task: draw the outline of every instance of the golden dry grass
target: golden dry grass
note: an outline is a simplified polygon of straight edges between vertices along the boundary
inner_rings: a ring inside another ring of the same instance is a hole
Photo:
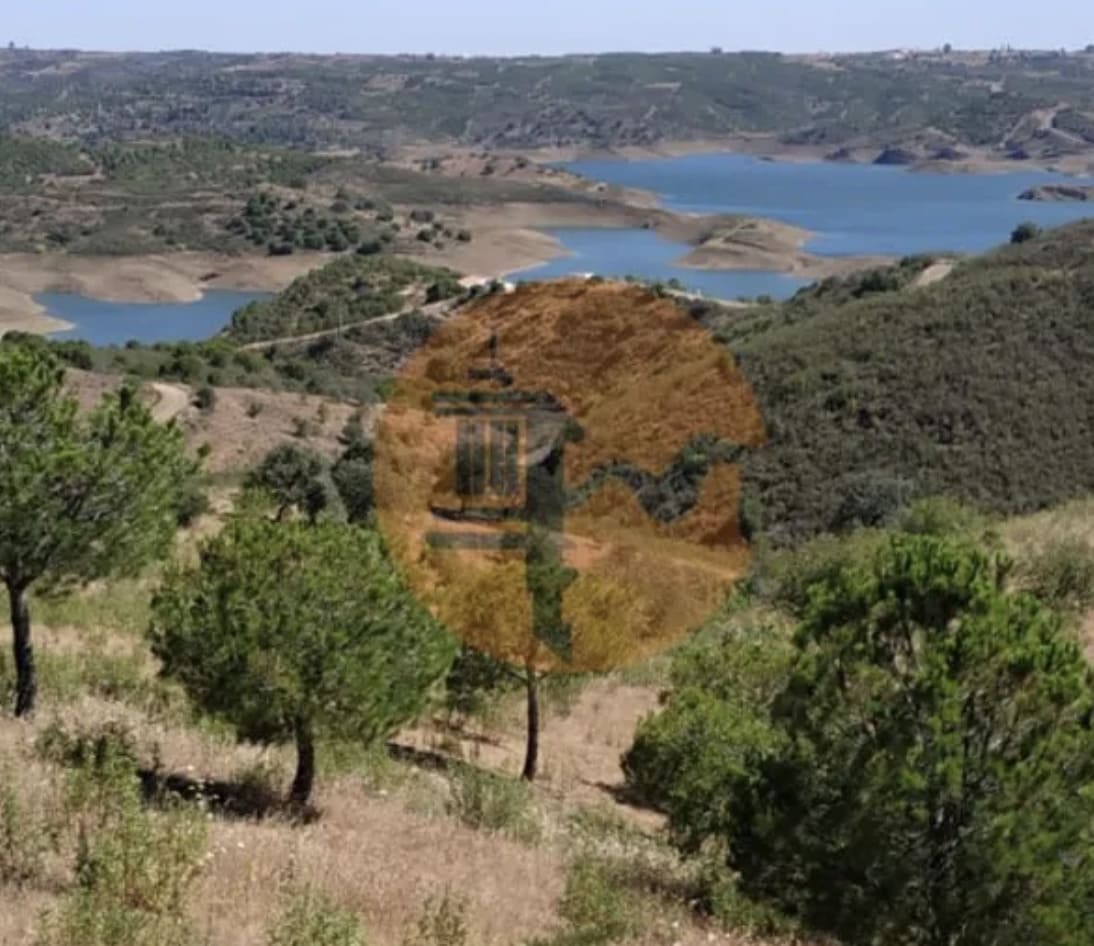
[[[1004,544],[1008,552],[1017,558],[1036,552],[1055,542],[1082,542],[1094,549],[1094,497],[1069,502],[1063,505],[1028,516],[1016,518],[1005,523],[1001,531]],[[1094,610],[1080,620],[1079,635],[1089,659],[1094,663]]]
[[[566,820],[581,806],[616,806],[608,789],[620,783],[619,755],[628,745],[637,721],[657,705],[654,691],[602,679],[587,686],[566,716],[548,713],[543,738],[544,777],[533,796],[547,827],[542,842],[527,844],[464,825],[446,809],[448,790],[445,776],[392,762],[400,771],[387,781],[370,778],[363,769],[321,779],[315,800],[322,817],[304,827],[275,818],[263,821],[211,818],[207,861],[189,911],[201,940],[217,946],[258,946],[266,941],[268,926],[302,885],[317,888],[360,917],[371,945],[401,946],[413,930],[427,900],[450,893],[466,902],[471,946],[508,946],[551,934],[561,927],[557,912],[571,853]],[[35,756],[34,741],[54,721],[70,729],[119,723],[131,732],[147,762],[154,757],[165,772],[227,780],[262,765],[287,777],[292,765],[291,751],[242,745],[174,718],[153,719],[130,706],[82,695],[64,705],[45,706],[32,722],[0,717],[0,767],[19,797],[32,804],[53,804],[59,773]],[[519,767],[523,733],[516,703],[503,707],[489,728],[442,740],[439,730],[425,724],[403,735],[399,741],[435,752],[443,740],[450,758],[465,758],[484,768],[511,773]],[[25,889],[3,889],[0,916],[0,945],[33,944],[43,912],[56,905],[73,880],[71,861],[53,857],[47,877]],[[90,645],[139,659],[140,643],[129,630],[91,633],[76,627],[42,628],[37,635],[43,652],[75,658]],[[698,927],[683,913],[663,918],[639,943],[745,943]],[[634,822],[655,831],[658,819],[629,812]],[[150,675],[155,669],[149,656],[144,668]]]
[[[274,447],[283,442],[298,442],[331,457],[342,448],[338,438],[348,419],[360,408],[316,395],[230,387],[217,388],[215,403],[209,411],[202,411],[190,405],[194,391],[186,384],[159,385],[183,396],[187,404],[173,416],[184,430],[189,446],[194,450],[206,444],[211,451],[202,467],[210,473],[235,473],[252,469]],[[97,405],[104,393],[116,389],[123,378],[70,369],[65,376],[69,386],[85,410]],[[154,412],[165,392],[148,383],[141,391],[145,401]],[[311,430],[307,440],[295,437],[297,420],[308,423]]]

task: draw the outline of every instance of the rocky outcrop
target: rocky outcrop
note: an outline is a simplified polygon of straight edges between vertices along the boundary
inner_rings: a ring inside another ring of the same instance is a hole
[[[1018,195],[1020,200],[1044,202],[1081,202],[1094,201],[1094,185],[1048,184],[1030,188]]]

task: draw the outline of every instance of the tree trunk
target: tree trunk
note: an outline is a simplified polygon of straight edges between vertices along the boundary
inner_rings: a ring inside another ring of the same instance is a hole
[[[535,780],[538,766],[540,718],[539,712],[538,689],[539,677],[533,667],[527,667],[526,672],[527,716],[526,749],[522,778],[526,781],[531,782]]]
[[[9,597],[11,620],[13,631],[13,651],[16,674],[16,696],[15,713],[16,717],[23,717],[32,713],[35,706],[37,690],[37,681],[31,635],[30,613],[26,598],[26,587],[9,583],[7,587]]]
[[[315,776],[315,751],[313,735],[310,726],[304,722],[299,722],[296,727],[297,769],[290,791],[289,801],[294,808],[305,808],[310,800]]]

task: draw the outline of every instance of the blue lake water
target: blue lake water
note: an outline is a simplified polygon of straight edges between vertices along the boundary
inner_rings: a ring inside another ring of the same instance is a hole
[[[513,279],[524,280],[560,277],[577,273],[590,273],[618,277],[630,275],[656,280],[679,279],[691,289],[713,297],[757,296],[766,294],[778,298],[791,295],[808,281],[768,271],[717,271],[684,269],[674,264],[689,248],[668,241],[649,230],[560,228],[545,231],[559,240],[571,254],[512,275]]]
[[[900,255],[938,251],[979,252],[1006,241],[1016,224],[1028,219],[1044,226],[1055,226],[1092,215],[1089,205],[1017,201],[1017,197],[1026,187],[1070,179],[1048,171],[1026,170],[994,174],[941,174],[912,172],[900,167],[827,163],[784,163],[726,154],[709,154],[641,161],[587,160],[567,163],[564,167],[595,180],[654,191],[669,209],[699,213],[737,213],[777,219],[806,228],[815,234],[806,248],[819,255]],[[518,275],[523,278],[589,271],[618,274],[623,271],[654,278],[676,277],[690,287],[725,298],[759,293],[787,296],[801,281],[757,273],[695,271],[671,266],[687,250],[644,231],[592,230],[552,230],[574,256]],[[633,253],[629,268],[620,260]]]
[[[84,340],[96,345],[123,345],[131,339],[144,343],[203,340],[212,337],[227,325],[235,311],[253,300],[267,298],[266,294],[229,291],[208,291],[198,301],[187,303],[128,303],[106,302],[72,294],[46,293],[36,296],[36,301],[48,310],[49,314],[73,324],[73,329],[51,334],[54,339]]]

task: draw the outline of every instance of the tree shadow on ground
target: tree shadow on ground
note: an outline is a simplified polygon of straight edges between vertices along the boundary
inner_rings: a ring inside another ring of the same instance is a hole
[[[262,820],[275,817],[284,818],[301,823],[311,823],[318,819],[319,811],[313,805],[301,806],[292,803],[265,786],[244,780],[225,780],[201,778],[178,773],[168,773],[155,769],[139,769],[138,773],[142,796],[146,803],[161,806],[177,802],[202,803],[216,816],[237,820]]]

